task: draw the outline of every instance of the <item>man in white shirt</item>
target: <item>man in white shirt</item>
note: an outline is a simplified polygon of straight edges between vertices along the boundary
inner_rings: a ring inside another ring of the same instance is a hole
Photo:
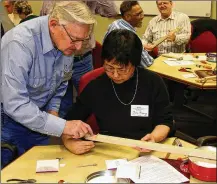
[[[167,35],[167,39],[160,44],[158,46],[158,55],[160,55],[164,53],[174,52],[175,53],[180,53],[185,52],[185,47],[188,42],[190,38],[191,32],[191,26],[189,18],[186,14],[178,12],[176,12],[172,10],[173,6],[173,2],[171,1],[162,1],[158,0],[156,2],[160,15],[157,16],[152,19],[149,23],[142,40],[144,48],[148,51],[153,51],[154,47],[153,48],[153,43],[158,40],[158,39]],[[182,29],[179,31],[173,31],[178,28]]]

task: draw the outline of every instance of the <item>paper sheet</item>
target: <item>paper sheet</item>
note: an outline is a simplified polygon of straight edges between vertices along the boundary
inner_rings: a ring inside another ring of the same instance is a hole
[[[140,179],[136,178],[129,178],[136,183],[180,183],[185,182],[190,180],[187,178],[166,162],[154,156],[148,155],[147,156],[143,156],[130,161],[130,163],[135,163],[140,164],[141,168]]]
[[[182,76],[185,78],[193,78],[198,77],[194,74],[190,73],[191,74],[183,74]]]
[[[117,167],[116,176],[116,178],[138,178],[136,179],[140,178],[141,168],[141,166],[139,164],[135,163],[125,163],[127,164],[122,164]]]
[[[164,63],[168,64],[170,66],[179,66],[190,65],[194,65],[195,63],[191,61],[183,60],[164,60]]]
[[[59,170],[59,159],[56,159],[52,160],[37,160],[36,171],[36,173],[45,172],[58,172]]]
[[[114,169],[118,167],[119,165],[124,164],[128,162],[127,159],[116,159],[114,160],[105,160],[107,169]]]

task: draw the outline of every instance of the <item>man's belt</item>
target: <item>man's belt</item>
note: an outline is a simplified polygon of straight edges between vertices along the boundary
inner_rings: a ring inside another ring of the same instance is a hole
[[[78,62],[82,60],[84,60],[82,59],[86,57],[93,52],[89,51],[87,52],[86,53],[82,55],[78,55],[74,56],[74,62]]]

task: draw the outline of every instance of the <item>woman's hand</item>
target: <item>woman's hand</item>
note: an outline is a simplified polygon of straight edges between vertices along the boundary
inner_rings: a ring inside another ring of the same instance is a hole
[[[148,134],[146,135],[140,140],[150,142],[155,142],[155,139],[153,135],[152,134]],[[143,148],[137,147],[135,147],[135,149],[141,152],[151,152],[151,150]]]
[[[83,154],[89,151],[96,146],[94,144],[92,141],[85,141],[78,139],[74,139],[68,136],[63,136],[62,139],[65,146],[69,151],[73,153],[78,155]]]

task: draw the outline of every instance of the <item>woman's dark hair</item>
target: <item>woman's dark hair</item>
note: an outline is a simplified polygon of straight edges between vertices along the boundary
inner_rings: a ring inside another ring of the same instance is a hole
[[[136,1],[123,1],[120,6],[120,12],[122,16],[123,17],[125,13],[131,10],[133,6],[138,5],[138,2]]]
[[[143,47],[141,41],[137,35],[131,31],[122,29],[118,29],[110,32],[106,37],[102,46],[102,50],[101,57],[103,61],[107,60],[109,62],[114,59],[119,63],[122,65],[128,65],[130,62],[133,66],[137,66],[140,64],[141,60],[141,56]]]

